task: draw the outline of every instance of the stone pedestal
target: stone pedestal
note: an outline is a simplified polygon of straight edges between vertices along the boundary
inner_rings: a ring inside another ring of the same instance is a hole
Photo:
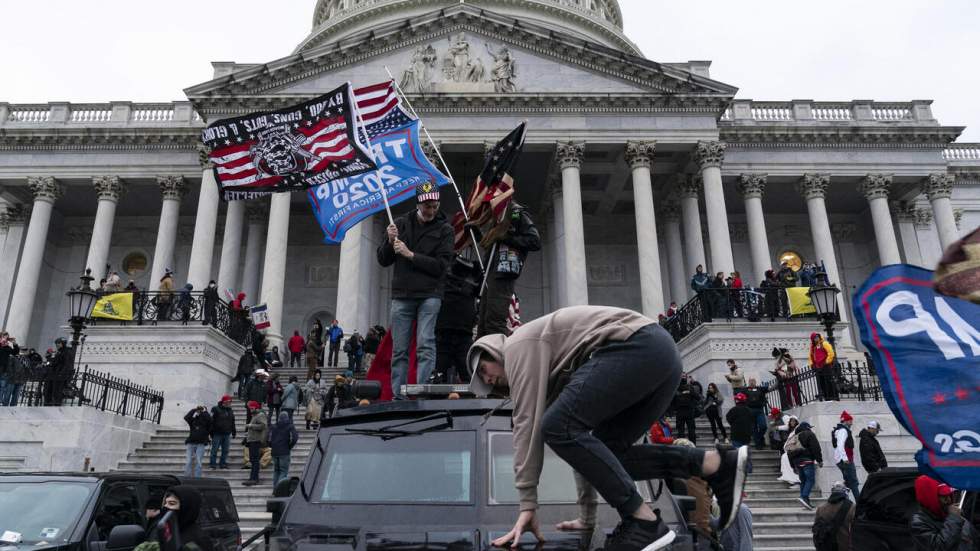
[[[120,326],[110,322],[103,325],[86,328],[87,337],[79,362],[92,368],[164,392],[164,409],[161,421],[163,426],[186,427],[182,417],[192,408],[198,405],[213,406],[221,396],[233,390],[230,381],[236,373],[238,361],[245,349],[210,326],[193,325],[183,326]]]

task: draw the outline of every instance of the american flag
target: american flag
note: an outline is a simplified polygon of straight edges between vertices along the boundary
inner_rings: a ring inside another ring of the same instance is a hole
[[[511,333],[522,325],[520,314],[520,301],[516,294],[512,294],[508,309],[508,316],[506,322],[506,327],[509,333]]]
[[[466,204],[466,213],[470,219],[468,223],[462,212],[457,212],[453,219],[455,247],[458,252],[469,246],[466,224],[478,228],[483,236],[481,245],[488,248],[499,236],[496,230],[504,220],[506,212],[514,193],[514,182],[511,174],[522,150],[526,133],[526,123],[522,123],[493,147],[487,158],[485,166],[468,197]]]
[[[393,81],[389,81],[354,90],[347,84],[329,93],[292,107],[272,112],[262,112],[215,122],[202,132],[202,141],[209,147],[217,181],[226,199],[246,199],[281,191],[289,191],[317,186],[334,179],[357,175],[377,168],[366,145],[369,139],[413,121],[402,109]]]

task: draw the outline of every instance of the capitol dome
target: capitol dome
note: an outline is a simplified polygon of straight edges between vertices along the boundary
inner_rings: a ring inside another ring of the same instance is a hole
[[[296,52],[305,51],[326,43],[339,41],[358,32],[395,22],[410,21],[412,17],[462,3],[483,7],[500,14],[547,27],[635,55],[640,55],[638,48],[624,35],[622,14],[617,0],[318,0],[314,13],[312,30],[297,48]]]

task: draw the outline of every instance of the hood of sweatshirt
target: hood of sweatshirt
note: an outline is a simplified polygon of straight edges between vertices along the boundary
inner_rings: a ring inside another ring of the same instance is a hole
[[[476,397],[485,397],[493,393],[500,393],[500,389],[496,389],[487,383],[478,375],[477,370],[481,353],[486,352],[503,366],[503,350],[506,340],[506,336],[502,334],[490,334],[479,339],[472,345],[467,354],[467,365],[471,368],[472,376],[470,386],[470,390]]]

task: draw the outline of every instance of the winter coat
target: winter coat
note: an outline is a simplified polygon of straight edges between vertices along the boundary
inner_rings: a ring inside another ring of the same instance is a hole
[[[270,445],[272,449],[271,452],[274,457],[289,456],[291,450],[296,444],[298,440],[298,434],[293,423],[287,413],[280,413],[278,421],[270,428],[269,439]]]
[[[159,287],[159,295],[158,300],[162,303],[169,303],[172,299],[174,288],[173,278],[168,275],[161,279]]]
[[[263,382],[256,378],[252,378],[247,384],[245,390],[245,401],[255,401],[263,404],[266,401],[267,397],[266,383]]]
[[[815,513],[815,518],[819,518],[829,523],[833,523],[841,507],[847,503],[849,508],[836,531],[837,551],[845,551],[850,549],[850,537],[851,527],[854,517],[856,506],[849,501],[845,492],[832,492],[826,503],[820,505]],[[822,551],[819,547],[816,551]]]
[[[277,380],[269,379],[266,383],[266,403],[270,406],[280,406],[282,402],[283,387]]]
[[[16,344],[11,344],[9,342],[0,347],[0,379],[6,380],[8,374],[12,369],[12,364],[15,362],[20,350]]]
[[[799,439],[802,449],[790,452],[788,459],[795,468],[799,468],[806,464],[814,462],[823,463],[822,453],[820,444],[813,432],[809,423],[803,422],[797,428],[795,432]]]
[[[211,409],[211,434],[231,434],[233,438],[237,436],[236,423],[234,410],[230,407],[218,405]]]
[[[788,266],[779,270],[777,277],[781,285],[788,288],[797,286],[798,281],[796,272]]]
[[[180,292],[179,297],[179,304],[182,306],[189,306],[192,301],[192,297],[191,292],[193,289],[193,285],[188,282]]]
[[[322,345],[318,345],[318,342],[313,338],[306,341],[306,360],[308,368],[313,369],[317,369],[319,362],[319,354],[323,349]]]
[[[726,419],[731,428],[731,439],[736,440],[744,444],[748,443],[752,436],[756,421],[756,414],[744,404],[740,403],[726,413]]]
[[[505,220],[507,227],[506,233],[496,240],[499,253],[506,248],[512,249],[516,252],[522,266],[526,260],[528,252],[541,250],[541,240],[540,235],[532,220],[524,207],[513,201],[508,209]],[[504,279],[513,279],[519,277],[520,273],[498,273],[499,263],[494,259],[490,259],[489,266],[493,277]]]
[[[668,422],[665,420],[656,422],[651,426],[650,433],[651,442],[655,444],[663,444],[668,445],[673,444],[674,440],[670,426]]]
[[[709,410],[713,409],[720,414],[722,404],[724,403],[724,398],[720,392],[714,393],[709,390],[704,400],[704,406],[705,410]]]
[[[816,342],[818,336],[819,338],[819,333],[811,333],[810,338],[811,345],[808,358],[811,367],[817,369],[825,367],[832,366],[835,358],[835,355],[832,346],[824,339],[819,346]]]
[[[478,267],[463,261],[457,258],[447,276],[444,295],[436,323],[436,332],[450,332],[471,333],[477,321],[476,299],[478,294],[481,279]],[[367,349],[365,342],[366,353],[375,353]]]
[[[691,280],[691,288],[697,293],[699,293],[707,288],[710,284],[710,278],[706,273],[702,272],[694,275]]]
[[[333,384],[326,393],[326,401],[327,407],[325,411],[332,411],[334,407],[345,408],[350,406],[355,401],[349,384],[340,384],[342,385]]]
[[[177,519],[182,547],[179,551],[185,551],[195,546],[202,551],[215,551],[210,536],[202,530],[198,523],[201,512],[203,499],[199,491],[193,487],[180,485],[169,488],[166,493],[173,493],[180,500],[180,508],[177,512]]]
[[[370,334],[365,338],[364,345],[364,350],[366,354],[376,354],[378,348],[380,344],[380,339],[374,334]]]
[[[230,307],[233,311],[242,311],[244,308],[244,299],[246,298],[246,294],[242,292],[237,294],[235,299],[231,302]]]
[[[293,383],[291,382],[285,386],[282,395],[282,403],[281,407],[284,409],[294,410],[298,408],[299,402],[299,388],[298,383]]]
[[[919,507],[912,515],[910,521],[910,531],[915,545],[914,549],[920,551],[974,551],[977,547],[977,534],[972,525],[959,515],[950,515],[943,509],[939,500],[939,482],[926,476],[921,476],[915,480],[915,492]]]
[[[215,308],[219,300],[219,295],[217,290],[217,286],[213,287],[209,285],[203,292],[204,303],[206,308]]]
[[[288,347],[289,351],[295,354],[299,354],[303,352],[306,346],[306,343],[302,336],[295,334],[289,339],[288,343]]]
[[[421,223],[415,210],[395,220],[400,240],[415,254],[412,260],[396,254],[392,243],[388,241],[387,234],[382,237],[382,243],[377,250],[377,259],[382,266],[394,266],[391,284],[391,298],[396,299],[443,298],[445,277],[453,257],[454,231],[443,212],[439,212],[430,223]]]
[[[859,451],[862,464],[868,473],[872,473],[887,467],[887,460],[875,435],[866,429],[862,429],[859,435],[860,442],[859,447]]]
[[[209,444],[212,424],[211,416],[204,410],[199,410],[196,408],[189,411],[184,417],[190,429],[190,433],[184,444]]]
[[[31,376],[32,372],[32,366],[31,361],[28,356],[21,354],[16,356],[12,356],[8,365],[8,370],[5,379],[7,384],[25,384]]]
[[[258,442],[264,445],[269,435],[268,418],[267,413],[261,410],[255,410],[250,421],[245,427],[247,432],[246,437],[246,442]]]
[[[336,344],[340,342],[344,335],[343,329],[338,325],[332,325],[327,331],[328,338],[331,344]]]
[[[758,410],[766,408],[766,396],[767,386],[745,386],[741,391],[747,396],[746,406],[753,410]]]
[[[692,386],[685,383],[681,383],[673,399],[673,407],[676,413],[677,419],[686,419],[695,417],[696,410],[700,401],[700,397]]]

